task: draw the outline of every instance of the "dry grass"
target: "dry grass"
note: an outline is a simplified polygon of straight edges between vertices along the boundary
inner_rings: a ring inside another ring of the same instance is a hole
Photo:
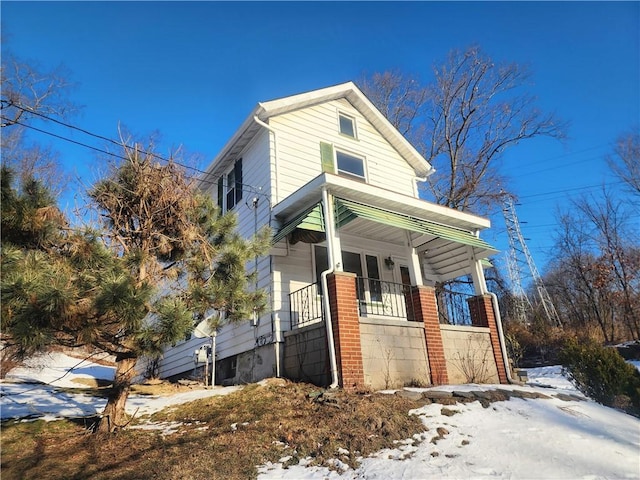
[[[356,458],[369,455],[383,448],[393,446],[393,441],[407,438],[425,430],[417,416],[408,416],[408,410],[421,405],[411,400],[392,395],[369,395],[340,392],[318,396],[319,390],[311,385],[287,383],[283,385],[249,386],[230,395],[204,399],[168,409],[141,421],[179,423],[177,433],[162,435],[160,431],[128,430],[107,436],[88,435],[84,425],[63,421],[56,422],[6,423],[2,425],[2,480],[35,478],[42,479],[202,479],[243,479],[256,477],[256,466],[288,456],[292,465],[302,458],[311,457],[318,464],[326,465],[327,459],[338,458],[354,467]],[[339,447],[349,451],[348,455],[338,454]]]

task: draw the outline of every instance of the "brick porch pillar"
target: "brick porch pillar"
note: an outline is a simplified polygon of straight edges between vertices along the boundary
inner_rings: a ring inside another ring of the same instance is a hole
[[[500,344],[497,325],[497,320],[495,315],[491,296],[487,295],[480,295],[469,299],[468,301],[472,323],[475,326],[488,327],[490,332],[490,339],[498,373],[498,377],[501,384],[507,384],[508,380],[505,368],[505,362],[503,358],[502,351]]]
[[[331,313],[331,317],[340,385],[347,390],[356,390],[364,385],[364,376],[359,323],[359,315],[356,290],[356,275],[352,273],[336,272],[327,276],[327,282]]]
[[[416,321],[424,322],[425,330],[425,336],[431,379],[432,384],[437,385],[449,384],[448,376],[443,344],[438,315],[435,292],[434,287],[422,286],[414,286],[410,288],[413,301],[413,308]]]

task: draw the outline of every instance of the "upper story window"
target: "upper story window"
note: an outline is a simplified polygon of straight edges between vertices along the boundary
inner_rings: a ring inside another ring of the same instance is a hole
[[[341,134],[348,136],[352,138],[356,138],[355,118],[349,116],[339,112],[339,130]]]
[[[366,175],[365,158],[357,155],[340,150],[334,148],[332,144],[324,142],[320,142],[320,153],[322,165],[322,171],[325,172],[347,176],[362,181],[366,181]]]
[[[217,198],[218,206],[224,211],[230,211],[242,198],[243,191],[242,188],[243,179],[242,164],[242,159],[238,159],[234,164],[230,171],[225,175],[221,176],[218,180],[217,189]]]
[[[340,151],[336,150],[336,159],[337,169],[339,174],[344,174],[348,176],[354,176],[362,180],[366,180],[365,172],[364,159],[360,157]]]

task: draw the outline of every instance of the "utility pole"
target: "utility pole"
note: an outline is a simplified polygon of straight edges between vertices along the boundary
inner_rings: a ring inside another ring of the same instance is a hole
[[[503,212],[508,235],[510,248],[507,258],[507,263],[512,290],[515,301],[515,316],[518,321],[524,321],[527,308],[532,310],[532,304],[525,292],[523,286],[523,269],[528,268],[531,277],[539,300],[544,310],[548,322],[561,327],[561,321],[530,253],[520,227],[520,223],[517,216],[512,195],[505,194],[503,202]]]

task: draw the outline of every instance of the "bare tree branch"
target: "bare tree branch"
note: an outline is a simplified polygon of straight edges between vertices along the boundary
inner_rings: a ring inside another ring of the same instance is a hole
[[[473,210],[483,214],[501,199],[500,191],[508,191],[497,163],[505,150],[527,139],[542,136],[564,139],[566,125],[551,114],[543,114],[534,107],[535,99],[523,90],[530,76],[529,70],[514,63],[496,64],[477,47],[471,47],[464,51],[452,50],[445,62],[434,68],[434,81],[425,87],[414,79],[396,71],[377,74],[363,83],[363,90],[389,120],[418,148],[422,150],[425,157],[436,169],[436,173],[427,179],[427,189],[437,203],[461,210]]]

